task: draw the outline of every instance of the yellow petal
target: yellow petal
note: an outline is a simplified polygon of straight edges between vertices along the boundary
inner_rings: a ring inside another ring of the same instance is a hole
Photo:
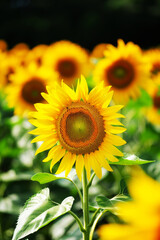
[[[65,149],[61,149],[63,148],[59,149],[56,149],[58,150],[53,153],[55,154],[52,154],[52,160],[50,166],[50,170],[52,173],[52,169],[55,164],[63,157],[65,153]]]
[[[65,171],[66,167],[66,166],[68,163],[70,157],[70,153],[68,152],[67,152],[61,161],[56,173],[56,174],[60,174],[61,172]]]
[[[77,155],[76,164],[76,169],[77,175],[80,181],[81,181],[83,168],[84,168],[84,157],[81,155]]]
[[[55,138],[51,139],[47,141],[42,143],[40,147],[39,147],[35,153],[35,155],[36,155],[41,152],[42,152],[51,148],[56,144],[57,140],[58,139],[53,139]]]
[[[89,154],[85,154],[84,157],[84,163],[87,174],[87,178],[89,182],[90,179],[90,170],[91,172],[90,159]]]
[[[103,176],[102,175],[101,165],[99,165],[99,163],[95,157],[95,153],[91,153],[90,156],[91,160],[90,161],[91,166],[93,170],[96,174],[99,179]]]
[[[108,141],[112,144],[116,146],[120,146],[126,144],[126,141],[121,138],[120,136],[108,134],[107,137],[107,141]]]
[[[67,177],[72,168],[74,164],[76,159],[76,155],[75,154],[71,154],[71,157],[70,157],[66,166],[65,177]]]

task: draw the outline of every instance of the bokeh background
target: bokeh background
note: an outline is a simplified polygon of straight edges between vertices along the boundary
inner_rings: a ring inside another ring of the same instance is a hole
[[[48,44],[61,40],[69,40],[91,51],[98,43],[110,43],[117,46],[117,39],[121,38],[126,42],[131,41],[138,45],[143,49],[149,49],[160,45],[159,31],[160,29],[160,0],[76,0],[0,0],[0,39],[4,39],[7,43],[9,49],[13,48],[16,44],[23,42],[27,44],[31,49],[40,44]],[[2,96],[0,96],[0,202],[0,240],[11,240],[18,216],[26,200],[31,196],[45,187],[49,187],[52,193],[51,197],[56,201],[60,202],[70,194],[75,198],[75,204],[73,210],[79,215],[81,215],[80,204],[77,193],[70,183],[60,181],[41,186],[41,185],[30,180],[31,176],[37,172],[49,172],[49,165],[40,162],[46,154],[42,153],[37,157],[33,156],[38,146],[30,143],[32,137],[28,133],[31,127],[28,122],[18,118],[13,113],[13,109],[9,109],[6,102]],[[126,140],[130,143],[127,150],[131,150],[140,157],[149,160],[160,158],[159,147],[160,136],[158,131],[151,125],[142,120],[140,125],[139,112],[128,128],[128,134],[125,135]],[[63,219],[61,218],[45,227],[36,233],[30,235],[28,239],[33,240],[79,240],[81,236],[78,229],[77,225],[71,216],[66,215]],[[105,193],[108,188],[107,197],[111,198],[118,193],[128,193],[125,180],[129,171],[127,167],[119,166],[114,166],[114,174],[110,173],[105,174],[103,178],[95,181],[90,193],[93,200],[97,194]],[[160,168],[156,162],[143,168],[154,178],[159,180],[160,172]],[[101,219],[99,226],[103,223],[118,221],[117,217],[109,212],[105,217]],[[133,102],[129,106],[130,111],[133,107]],[[140,109],[138,101],[136,109]],[[97,233],[94,239],[98,239]],[[152,152],[149,150],[152,146]]]
[[[101,42],[116,44],[117,38],[122,38],[125,42],[132,41],[145,49],[159,45],[159,39],[158,35],[160,27],[160,0],[100,0],[80,0],[67,0],[69,1],[61,0],[56,1],[54,0],[0,0],[0,37],[7,41],[10,49],[19,42],[26,42],[31,48],[42,43],[49,44],[55,41],[66,39],[77,43],[90,50],[97,44]]]

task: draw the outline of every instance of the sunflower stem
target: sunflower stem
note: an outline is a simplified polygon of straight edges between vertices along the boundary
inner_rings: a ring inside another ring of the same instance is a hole
[[[83,214],[84,226],[85,232],[83,232],[83,240],[89,240],[90,229],[89,222],[89,208],[88,193],[88,184],[86,172],[85,167],[83,170],[83,177],[82,181],[83,187],[83,204],[82,202],[83,210]]]
[[[85,232],[85,229],[84,229],[82,224],[80,220],[77,216],[76,214],[75,214],[71,211],[68,212],[74,217],[78,224],[81,231],[81,232]]]
[[[96,174],[94,173],[93,173],[88,184],[88,189],[92,184],[93,180]]]

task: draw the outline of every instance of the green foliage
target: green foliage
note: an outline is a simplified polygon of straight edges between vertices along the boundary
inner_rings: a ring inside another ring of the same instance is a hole
[[[65,179],[71,181],[71,180],[70,178],[62,177],[58,177],[52,174],[48,173],[38,173],[34,175],[31,179],[33,181],[37,181],[41,184],[45,184],[59,179]]]
[[[108,210],[113,210],[114,208],[114,206],[116,203],[130,200],[130,198],[128,196],[121,194],[119,195],[118,195],[110,199],[104,196],[97,196],[96,199],[97,204],[100,208]]]
[[[22,212],[19,217],[18,221],[12,240],[17,240],[25,237],[32,233],[36,232],[39,229],[43,227],[60,216],[66,213],[71,209],[73,202],[73,197],[69,197],[65,198],[61,204],[55,204],[55,203],[51,201],[49,194],[49,190],[50,189],[46,188],[39,193],[31,197],[26,203]]]
[[[124,154],[124,157],[121,157],[118,162],[109,162],[109,164],[122,165],[139,165],[153,162],[154,161],[145,160],[141,159],[135,155],[134,154],[130,155],[132,154]]]

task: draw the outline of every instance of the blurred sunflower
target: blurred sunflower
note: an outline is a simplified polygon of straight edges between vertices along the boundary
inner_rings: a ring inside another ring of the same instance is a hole
[[[131,42],[127,42],[126,46],[123,40],[119,39],[117,48],[109,44],[108,43],[105,53],[104,51],[105,58],[99,61],[94,70],[93,75],[93,79],[96,83],[101,81],[105,81],[105,85],[112,85],[114,92],[114,96],[113,100],[117,103],[123,103],[123,104],[127,103],[130,97],[135,98],[140,94],[140,87],[145,88],[149,82],[150,78],[149,65],[144,59],[140,47]]]
[[[152,106],[148,107],[146,111],[146,115],[149,121],[154,124],[160,125],[160,76],[159,79],[159,85],[158,83],[153,85],[153,83],[148,90],[149,93],[152,99]]]
[[[153,81],[156,81],[157,77],[157,75],[160,75],[160,49],[151,49],[147,51],[144,51],[144,55],[147,59],[147,61],[151,63],[150,74],[151,72],[151,77]]]
[[[62,78],[66,84],[70,86],[75,85],[75,81],[76,81],[78,77],[80,77],[81,73],[85,75],[87,75],[88,74],[90,69],[89,56],[88,52],[77,44],[73,43],[69,41],[59,41],[49,46],[44,56],[44,64],[50,67],[55,71],[59,72],[59,80],[60,82]]]
[[[8,47],[7,43],[5,43],[7,42],[1,39],[0,40],[0,50],[2,51],[6,51]]]
[[[119,161],[115,156],[123,156],[122,152],[115,147],[125,144],[125,141],[119,136],[114,135],[122,132],[126,130],[122,127],[112,126],[113,125],[122,125],[116,118],[124,116],[116,112],[123,107],[120,105],[108,107],[114,91],[109,92],[110,87],[104,87],[102,83],[97,86],[88,94],[88,87],[85,78],[81,76],[81,80],[77,85],[76,91],[73,90],[64,83],[58,84],[53,87],[47,87],[48,94],[42,92],[42,96],[49,103],[45,104],[36,104],[35,107],[38,112],[32,112],[31,116],[37,119],[31,119],[30,122],[37,127],[29,133],[40,136],[34,138],[32,142],[43,141],[42,144],[36,152],[36,154],[49,149],[48,156],[42,161],[47,162],[51,160],[50,171],[52,171],[53,166],[62,158],[56,174],[58,174],[64,171],[66,176],[68,175],[75,162],[77,174],[80,180],[84,166],[86,170],[88,179],[90,178],[90,171],[92,167],[96,174],[100,179],[102,175],[101,167],[103,167],[109,171],[113,171],[110,167],[106,158],[110,161]]]
[[[43,67],[37,68],[38,67],[34,64],[30,64],[29,66],[25,67],[19,67],[16,72],[9,77],[11,81],[6,90],[8,97],[7,95],[8,102],[10,107],[14,107],[15,109],[15,114],[18,115],[27,117],[28,115],[28,111],[31,111],[35,109],[33,104],[40,102],[44,102],[44,100],[41,95],[41,92],[45,92],[46,90],[46,85],[50,84],[50,85],[54,84],[54,81],[57,81],[58,77],[57,73]]]
[[[104,52],[106,49],[107,44],[105,43],[101,43],[97,45],[96,45],[93,49],[90,55],[91,58],[97,58],[95,59],[99,58],[103,58],[104,56]]]
[[[103,225],[99,228],[98,232],[101,240],[159,240],[160,238],[160,183],[152,179],[148,176],[142,172],[136,170],[129,184],[129,190],[133,201],[129,202],[119,203],[116,207],[116,212],[121,219],[126,223],[124,224],[115,224],[117,223],[111,224]]]
[[[25,59],[26,64],[28,64],[32,61],[36,63],[38,65],[36,66],[41,66],[43,63],[43,56],[48,47],[48,45],[42,44],[35,46],[34,48],[30,50],[26,57],[26,61]]]

